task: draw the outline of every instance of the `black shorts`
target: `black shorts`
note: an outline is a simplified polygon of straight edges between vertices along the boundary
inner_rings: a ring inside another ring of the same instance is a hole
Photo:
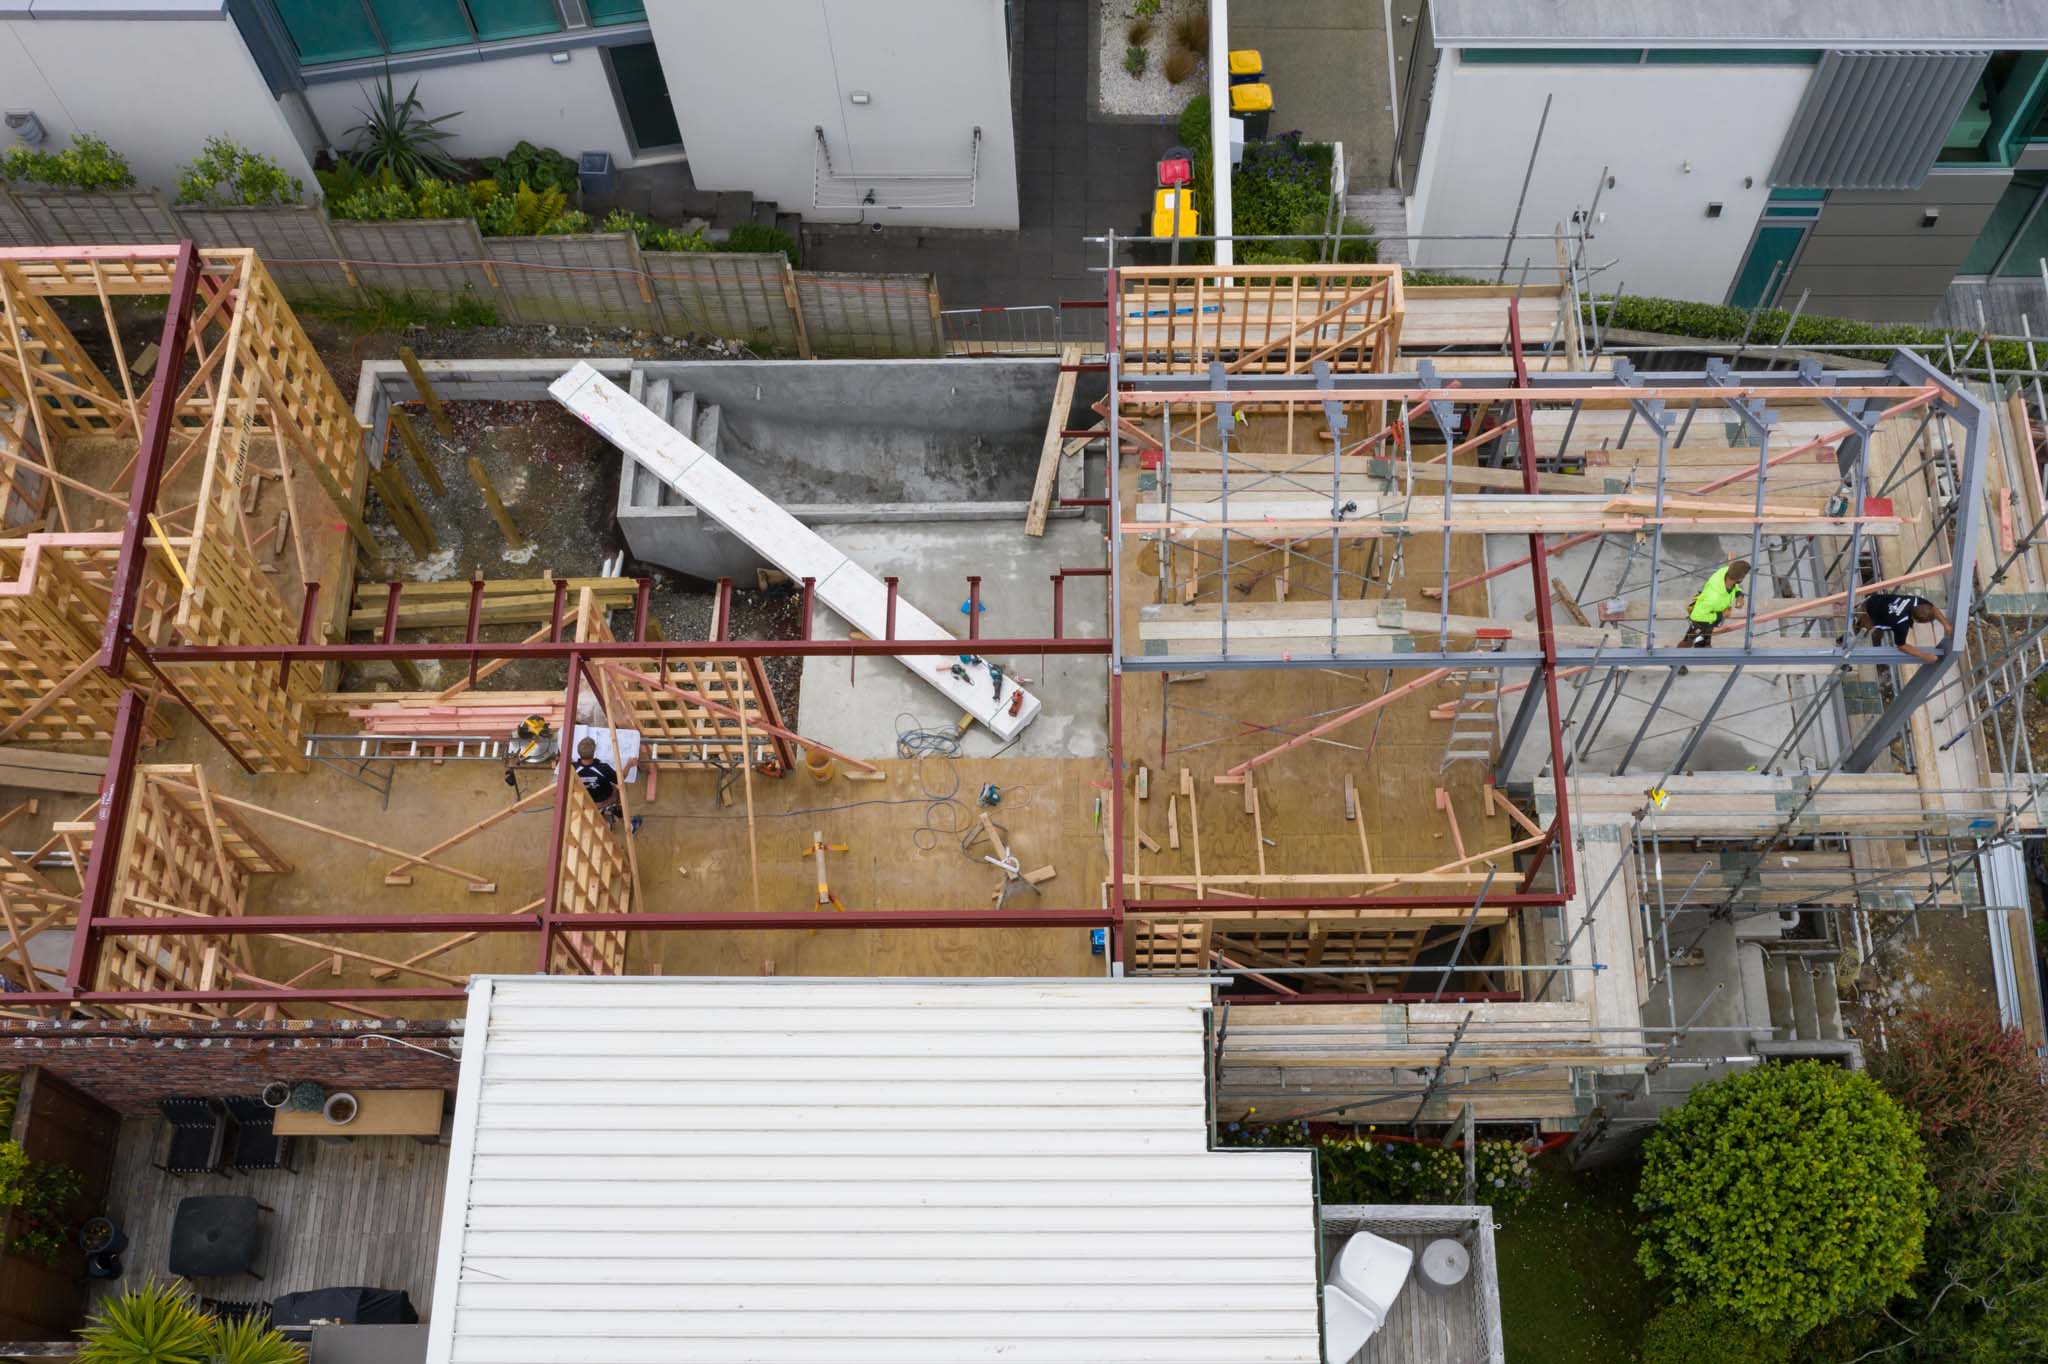
[[[1901,647],[1906,643],[1910,627],[1875,624],[1871,628],[1871,639],[1873,644]]]

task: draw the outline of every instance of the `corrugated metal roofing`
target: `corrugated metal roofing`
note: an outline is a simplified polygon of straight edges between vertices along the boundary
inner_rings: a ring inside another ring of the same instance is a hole
[[[1702,4],[1695,0],[1631,0],[1627,3],[1572,3],[1568,0],[1431,0],[1431,19],[1437,44],[1448,47],[1517,44],[1576,46],[1597,43],[1715,48],[1741,46],[1785,47],[1973,47],[1981,49],[2036,49],[2048,45],[2048,0],[1978,0],[1957,4],[1935,4],[1922,0],[1744,0],[1739,4]]]
[[[478,978],[472,985],[428,1355],[429,1364],[817,1364],[1012,1361],[1016,1364],[1225,1364],[1320,1360],[1313,1174],[1306,1151],[1206,1149],[1205,986],[1202,982],[534,978]]]
[[[1803,96],[1769,179],[1775,187],[1877,190],[1916,188],[1924,181],[1986,63],[1985,53],[1956,51],[1898,52],[1845,51],[1825,53]]]

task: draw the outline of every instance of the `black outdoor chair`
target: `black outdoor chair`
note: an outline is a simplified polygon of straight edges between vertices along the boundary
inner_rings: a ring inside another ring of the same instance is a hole
[[[273,1111],[256,1098],[226,1098],[224,1104],[235,1125],[230,1164],[237,1170],[294,1169],[292,1162],[294,1146],[292,1137],[276,1135],[273,1130]]]
[[[196,1097],[181,1097],[160,1100],[160,1112],[171,1129],[170,1147],[165,1159],[157,1167],[173,1174],[226,1174],[221,1168],[227,1135],[227,1120],[224,1111],[210,1100]]]

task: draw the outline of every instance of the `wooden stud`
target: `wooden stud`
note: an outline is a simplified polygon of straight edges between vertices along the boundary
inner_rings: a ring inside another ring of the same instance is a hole
[[[517,550],[524,547],[526,542],[511,518],[478,458],[472,455],[467,462],[468,473],[484,499],[487,508],[510,549]]]
[[[358,546],[365,556],[365,563],[371,576],[381,576],[379,544],[351,500],[342,490],[331,473],[316,460],[306,465],[334,507],[342,516]]]
[[[1061,433],[1068,425],[1078,377],[1077,368],[1083,353],[1081,346],[1069,344],[1062,347],[1060,354],[1061,371],[1058,376],[1044,436],[1032,494],[1028,505],[1025,529],[1026,536],[1040,537],[1044,535],[1056,487],[1062,441]]]
[[[1178,850],[1181,844],[1178,815],[1179,795],[1169,797],[1168,817],[1169,849]]]
[[[399,352],[399,358],[411,379],[420,397],[427,407],[436,426],[444,437],[453,438],[455,434],[453,427],[438,396],[428,379],[416,355],[409,346],[401,346]]]
[[[1347,821],[1355,821],[1358,815],[1357,804],[1357,794],[1353,777],[1347,773],[1343,779],[1343,800],[1344,816]]]
[[[1136,798],[1140,801],[1148,800],[1149,794],[1149,768],[1141,761],[1135,770],[1134,783]]]
[[[1148,851],[1156,853],[1160,851],[1160,846],[1154,838],[1144,831],[1141,827],[1137,827],[1134,822],[1137,837],[1141,845]]]
[[[430,455],[408,415],[401,408],[393,407],[390,413],[392,428],[396,431],[427,485],[436,496],[443,496],[446,492],[445,485]]]

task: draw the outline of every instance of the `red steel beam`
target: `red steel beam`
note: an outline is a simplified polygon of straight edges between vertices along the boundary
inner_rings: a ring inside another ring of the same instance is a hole
[[[1440,996],[1430,992],[1320,992],[1285,995],[1225,992],[1219,997],[1231,1005],[1302,1004],[1466,1003],[1489,1002],[1508,1003],[1523,1002],[1520,991],[1446,992]],[[1389,968],[1390,973],[1399,973],[1401,968]]]
[[[1151,899],[1126,901],[1124,908],[1129,914],[1180,913],[1203,910],[1216,917],[1257,917],[1260,912],[1269,911],[1362,908],[1408,909],[1469,908],[1474,896],[1435,895],[1370,897],[1314,896],[1264,897],[1253,899]],[[1553,892],[1519,892],[1487,896],[1485,903],[1488,908],[1527,908],[1558,907],[1571,897]]]
[[[1557,680],[1557,658],[1547,546],[1541,532],[1529,535],[1531,565],[1540,650],[1543,656],[1541,675],[1544,688],[1556,807],[1550,830],[1558,861],[1559,887],[1567,900],[1575,889],[1575,871],[1570,840],[1568,784]],[[1526,494],[1533,495],[1539,490],[1533,428],[1533,404],[1527,395],[1529,373],[1523,348],[1518,299],[1510,299],[1508,308],[1509,342],[1518,386],[1524,391],[1513,405]],[[1539,853],[1522,883],[1522,893],[1527,893],[1543,861]]]
[[[600,915],[554,914],[557,929],[591,928],[659,932],[713,931],[739,929],[791,930],[993,927],[1103,927],[1114,917],[1108,909],[984,909],[940,909],[817,911],[648,912]],[[335,933],[418,934],[473,932],[532,932],[545,928],[543,913],[522,914],[339,915],[142,918],[94,918],[90,924],[96,934],[116,936],[188,936],[212,934],[229,937],[285,932],[301,935]],[[1199,902],[1214,910],[1219,901]]]
[[[163,460],[175,422],[192,307],[201,268],[195,244],[189,239],[177,244],[166,316],[158,345],[159,363],[154,387],[150,392],[124,516],[121,540],[97,662],[101,670],[118,680],[124,675],[130,631],[146,562],[145,536],[148,516],[153,510],[163,472]]]
[[[78,928],[74,933],[66,980],[74,991],[92,979],[98,967],[98,940],[91,923],[102,915],[112,902],[121,844],[127,819],[143,725],[148,702],[140,691],[130,686],[121,693],[111,730],[111,747],[95,818],[92,849],[82,873]]]
[[[632,640],[552,643],[544,640],[390,643],[350,643],[211,645],[170,645],[147,650],[160,663],[258,661],[263,662],[357,662],[402,659],[549,659],[564,660],[579,654],[591,662],[656,657],[728,658],[941,656],[958,654],[964,641],[957,638],[927,640],[895,639],[766,639],[703,641]],[[979,654],[1018,654],[1107,655],[1111,647],[1108,639],[1047,636],[975,640]]]

